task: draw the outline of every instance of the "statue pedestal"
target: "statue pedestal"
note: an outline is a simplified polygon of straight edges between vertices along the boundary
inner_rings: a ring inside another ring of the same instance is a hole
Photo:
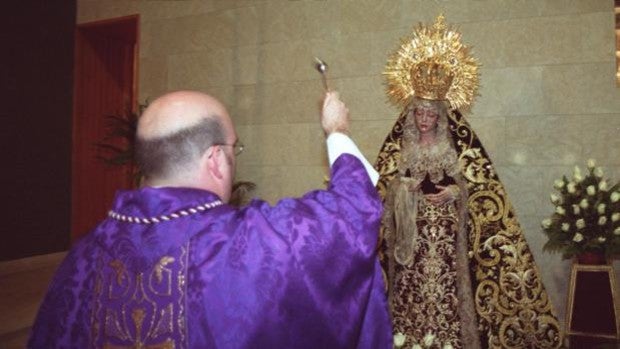
[[[569,348],[591,348],[600,347],[605,348],[611,345],[620,343],[620,322],[618,300],[615,277],[612,265],[607,264],[599,265],[586,265],[574,262],[572,266],[567,302],[566,325],[566,336],[569,341]]]

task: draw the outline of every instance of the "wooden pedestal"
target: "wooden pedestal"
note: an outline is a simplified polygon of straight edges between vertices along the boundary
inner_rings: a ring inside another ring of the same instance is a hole
[[[620,323],[617,289],[613,268],[610,264],[600,265],[585,265],[573,262],[568,293],[566,321],[566,335],[569,341],[569,348],[615,348],[620,345]]]

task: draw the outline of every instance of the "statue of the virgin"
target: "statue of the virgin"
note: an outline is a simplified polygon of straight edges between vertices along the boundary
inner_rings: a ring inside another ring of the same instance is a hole
[[[461,41],[461,34],[445,25],[443,15],[431,26],[419,25],[390,57],[385,73],[388,97],[403,110],[381,149],[376,165],[381,176],[378,185],[385,207],[380,246],[394,328],[394,347],[415,348],[559,348],[562,340],[560,328],[533,258],[505,191],[483,146],[459,110],[470,107],[478,87],[478,64]]]

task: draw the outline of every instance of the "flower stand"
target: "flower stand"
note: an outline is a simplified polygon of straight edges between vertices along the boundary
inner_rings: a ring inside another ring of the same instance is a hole
[[[569,348],[614,348],[620,344],[620,320],[617,288],[612,265],[589,257],[582,257],[572,263],[567,303],[566,324],[566,336],[569,342]],[[594,264],[581,264],[583,263],[596,263]]]

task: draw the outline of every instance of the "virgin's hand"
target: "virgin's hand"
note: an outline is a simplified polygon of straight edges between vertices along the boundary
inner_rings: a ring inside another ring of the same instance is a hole
[[[452,189],[448,186],[443,186],[437,185],[436,187],[441,190],[435,194],[429,194],[425,195],[426,199],[435,205],[439,205],[454,201],[456,199],[456,195]]]

